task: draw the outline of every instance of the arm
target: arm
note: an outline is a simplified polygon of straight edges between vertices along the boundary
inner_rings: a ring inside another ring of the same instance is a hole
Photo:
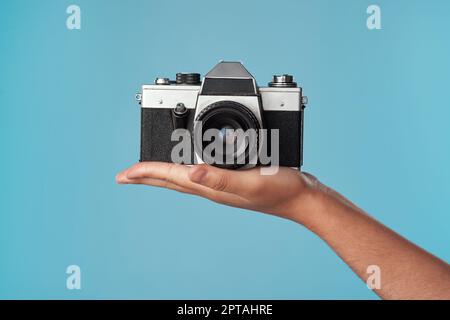
[[[191,167],[175,164],[146,162],[137,164],[117,175],[117,182],[123,184],[142,184],[167,188],[204,197],[222,204],[268,213],[292,220],[303,225],[321,238],[340,256],[359,277],[365,281],[370,274],[366,273],[368,265],[377,265],[381,272],[381,289],[374,289],[380,297],[387,299],[450,299],[450,265],[418,247],[375,220],[342,196],[319,182],[314,176],[288,168],[281,168],[276,175],[262,176],[258,168],[242,171],[225,170],[206,165],[198,165]]]

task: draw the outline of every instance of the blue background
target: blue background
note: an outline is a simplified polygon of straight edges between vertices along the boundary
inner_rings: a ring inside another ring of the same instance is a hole
[[[373,1],[97,1],[77,0],[73,2],[81,7],[82,29],[70,31],[66,27],[68,1],[0,1],[0,146],[0,298],[338,298],[373,299],[377,298],[321,240],[299,225],[274,217],[218,205],[199,198],[150,187],[115,185],[114,174],[139,159],[139,108],[133,98],[142,83],[151,83],[155,76],[193,70],[204,74],[220,59],[243,61],[261,85],[267,83],[273,73],[293,72],[311,100],[306,112],[304,169],[318,176],[322,181],[341,192],[384,223],[431,252],[449,262],[450,206],[450,108],[448,95],[450,79],[449,1],[375,1],[382,9],[382,30],[367,30],[366,9]],[[66,268],[73,263],[82,269],[82,290],[66,290]]]

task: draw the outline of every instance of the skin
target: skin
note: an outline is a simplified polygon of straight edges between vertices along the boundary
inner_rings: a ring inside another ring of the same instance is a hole
[[[221,204],[267,213],[291,220],[304,226],[323,239],[350,268],[365,282],[370,275],[366,269],[371,265],[379,266],[381,274],[381,288],[374,291],[383,299],[450,299],[450,265],[415,245],[380,223],[341,195],[321,183],[312,175],[289,168],[280,168],[277,174],[265,176],[260,174],[260,168],[238,171],[221,169],[207,165],[186,166],[177,164],[153,162],[141,162],[116,175],[116,179],[119,184],[140,184],[166,188],[207,198]]]

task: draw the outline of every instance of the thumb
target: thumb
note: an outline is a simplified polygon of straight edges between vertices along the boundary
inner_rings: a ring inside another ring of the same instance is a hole
[[[195,183],[208,187],[214,190],[219,191],[238,194],[241,191],[239,185],[239,179],[236,173],[232,171],[218,168],[206,164],[202,164],[191,167],[188,175],[190,180]]]

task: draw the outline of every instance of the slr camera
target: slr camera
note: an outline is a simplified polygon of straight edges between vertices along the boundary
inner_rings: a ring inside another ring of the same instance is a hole
[[[302,88],[298,86],[291,75],[275,75],[267,87],[258,87],[254,78],[240,62],[221,61],[201,79],[199,73],[177,73],[175,80],[160,77],[152,84],[142,86],[142,91],[136,94],[136,99],[141,103],[141,138],[140,161],[180,162],[186,164],[208,163],[215,166],[232,169],[246,168],[257,165],[267,165],[267,161],[261,161],[263,152],[267,156],[277,153],[279,166],[301,168],[302,162],[304,108],[308,99],[302,95]],[[173,133],[182,129],[189,135],[188,148],[182,150],[183,155],[182,160],[173,160],[173,150],[180,141],[174,138]],[[235,132],[246,132],[253,129],[253,139],[236,139]],[[214,150],[206,155],[207,145],[213,142],[224,147],[225,151]],[[218,134],[205,139],[206,131],[215,128]],[[249,143],[250,140],[258,143]]]

